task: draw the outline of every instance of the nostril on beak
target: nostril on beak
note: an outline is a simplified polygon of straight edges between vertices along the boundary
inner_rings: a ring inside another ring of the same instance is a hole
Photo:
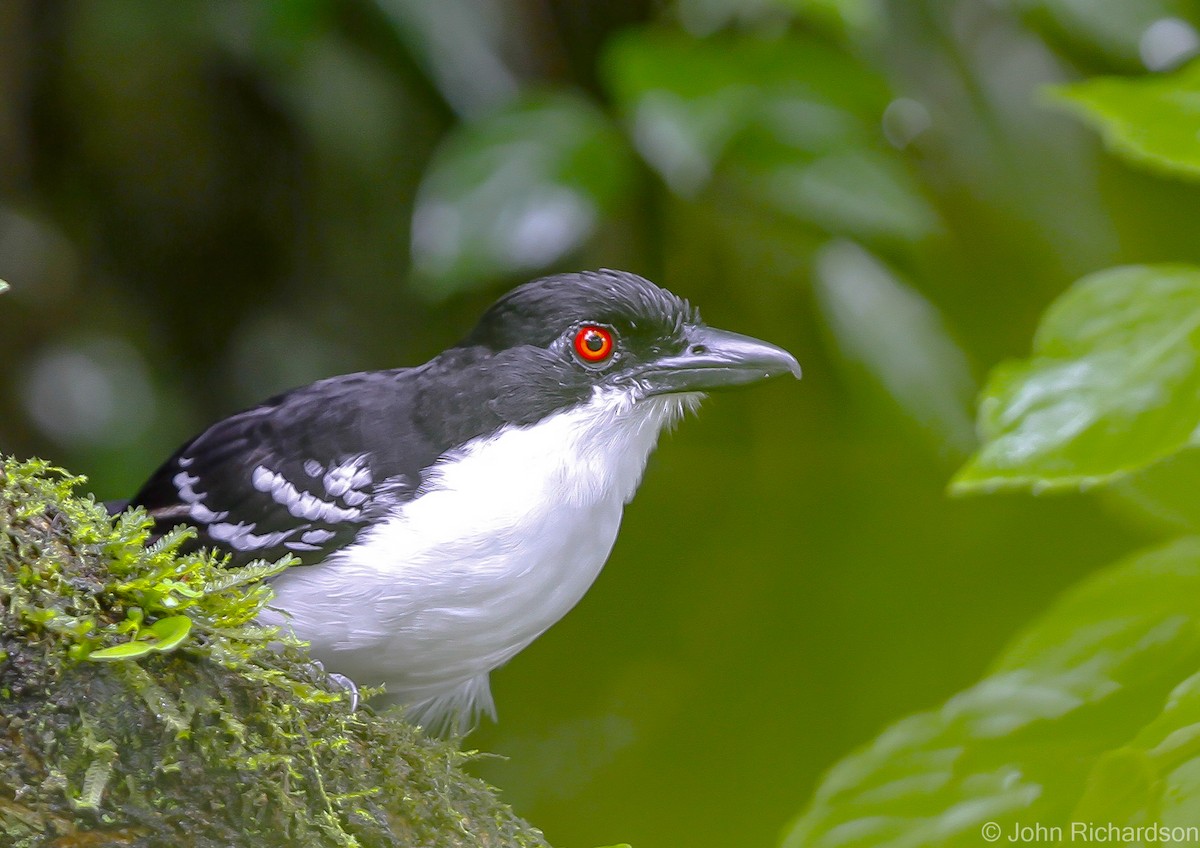
[[[693,344],[690,349],[690,353],[697,355],[702,355],[708,352],[707,346],[700,344]]]

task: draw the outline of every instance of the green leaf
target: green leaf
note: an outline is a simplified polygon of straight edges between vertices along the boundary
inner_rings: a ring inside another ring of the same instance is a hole
[[[148,642],[134,641],[92,651],[87,655],[87,659],[97,661],[114,661],[132,659],[147,655],[154,650],[152,644]]]
[[[1170,175],[1190,179],[1200,179],[1200,61],[1194,61],[1182,69],[1169,75],[1134,78],[1098,78],[1051,89],[1054,100],[1062,104],[1100,131],[1108,148],[1132,163]]]
[[[193,621],[183,614],[160,619],[141,631],[137,639],[130,642],[94,651],[87,655],[89,660],[108,661],[125,660],[144,656],[154,651],[167,652],[174,650],[189,636]]]
[[[1123,561],[1072,590],[1004,654],[991,674],[938,709],[908,717],[834,767],[820,785],[808,810],[795,822],[783,845],[787,848],[980,845],[983,825],[995,821],[1007,835],[1017,822],[1066,827],[1076,814],[1119,825],[1156,822],[1160,811],[1165,822],[1197,820],[1195,782],[1200,776],[1200,687],[1194,673],[1200,662],[1200,538],[1187,538]],[[1187,780],[1194,784],[1185,794],[1179,791]]]
[[[980,402],[978,427],[984,444],[950,484],[953,492],[962,493],[1010,488],[1048,489],[1081,488],[1109,482],[1172,455],[1197,442],[1200,419],[1200,269],[1185,265],[1125,266],[1082,278],[1049,308],[1036,335],[1032,357],[1024,361],[1003,363],[994,370]]]
[[[697,40],[680,33],[645,27],[615,40],[605,56],[605,77],[641,155],[677,195],[694,198],[717,178],[748,195],[751,206],[767,206],[828,233],[867,239],[917,240],[937,228],[937,216],[899,158],[882,147],[881,117],[892,96],[881,79],[847,54],[813,39],[796,36],[766,38],[750,36]]]
[[[1200,498],[1195,497],[1200,484],[1200,448],[1190,446],[1179,452],[1112,482],[1104,490],[1105,501],[1113,508],[1147,523],[1155,530],[1175,533],[1200,531]]]
[[[899,161],[892,156],[866,148],[851,149],[828,154],[807,162],[792,162],[768,169],[756,179],[758,189],[764,199],[778,210],[831,232],[866,239],[896,239],[916,241],[935,231],[939,225],[936,214],[922,196],[916,182]]]
[[[526,99],[482,120],[457,127],[438,151],[424,177],[418,193],[413,224],[413,255],[419,283],[426,291],[440,296],[502,275],[544,268],[580,246],[593,232],[601,216],[616,206],[630,175],[630,160],[622,137],[597,108],[582,97],[561,93]]]
[[[1089,774],[1082,797],[1072,815],[1072,820],[1093,820],[1163,825],[1167,827],[1194,826],[1200,819],[1200,748],[1200,677],[1200,673],[1187,677],[1170,693],[1162,710],[1126,745],[1101,756]]]
[[[676,5],[679,18],[687,30],[696,35],[706,36],[730,25],[777,24],[780,20],[795,17],[834,29],[864,36],[877,32],[884,22],[882,3],[877,0],[678,0]]]
[[[511,31],[488,12],[472,3],[453,2],[390,2],[372,3],[389,23],[413,59],[421,66],[447,102],[457,113],[476,115],[505,100],[518,90],[519,82],[506,60],[509,56],[507,40],[520,30]]]
[[[864,367],[891,397],[922,429],[933,436],[939,445],[962,457],[974,446],[974,436],[968,410],[976,388],[964,353],[950,335],[937,309],[875,257],[854,243],[835,242],[822,249],[815,261],[816,291],[822,312],[846,360]]]
[[[192,621],[189,617],[180,615],[159,619],[147,629],[156,638],[151,644],[155,650],[163,652],[170,651],[179,646],[186,638],[190,632],[192,625]]]
[[[643,27],[612,40],[602,66],[608,87],[627,120],[638,151],[677,194],[692,195],[705,186],[734,141],[755,127],[783,147],[810,154],[837,150],[849,143],[864,143],[870,136],[870,122],[878,120],[890,97],[883,82],[852,58],[817,41],[795,37],[698,40],[678,31]]]
[[[1150,27],[1165,19],[1191,19],[1192,24],[1196,22],[1196,8],[1191,0],[1045,0],[1016,0],[1015,5],[1036,23],[1052,31],[1055,42],[1067,41],[1092,53],[1099,53],[1105,62],[1124,64],[1132,68],[1160,67],[1146,62],[1147,54],[1153,52],[1147,42],[1154,37]]]
[[[193,588],[185,583],[177,580],[165,579],[159,584],[162,590],[179,595],[184,598],[191,599],[203,598],[204,590]]]
[[[282,572],[291,566],[300,563],[299,559],[290,554],[275,562],[257,560],[238,568],[227,568],[221,572],[220,577],[205,584],[204,588],[205,594],[216,594],[235,588],[261,582]]]
[[[781,0],[781,5],[791,8],[800,16],[829,24],[839,25],[850,31],[865,35],[877,32],[883,25],[886,17],[883,5],[879,0]]]

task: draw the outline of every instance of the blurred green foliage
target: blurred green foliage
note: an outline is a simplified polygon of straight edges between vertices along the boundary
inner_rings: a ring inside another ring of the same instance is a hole
[[[805,366],[805,382],[714,399],[656,455],[605,573],[577,610],[495,677],[500,720],[470,742],[506,756],[481,768],[556,845],[772,845],[799,810],[787,843],[978,844],[980,817],[1096,815],[1186,820],[1193,711],[1195,542],[1171,540],[1197,528],[1195,276],[1200,257],[1195,87],[1200,7],[1194,0],[703,0],[528,3],[521,0],[298,0],[294,1],[7,0],[0,16],[0,275],[13,285],[0,303],[0,446],[88,473],[99,496],[126,496],[176,444],[210,421],[279,389],[336,372],[418,362],[455,341],[499,290],[543,270],[628,267],[694,300],[711,322],[789,346]],[[969,454],[955,488],[1003,495],[947,498],[946,485]],[[972,398],[984,384],[977,446]]]
[[[1200,540],[1189,538],[1146,552],[1105,571],[1073,590],[1008,649],[985,679],[948,700],[940,709],[907,718],[885,731],[869,747],[838,764],[821,785],[812,806],[787,838],[784,846],[979,845],[984,823],[998,822],[1007,836],[1018,822],[1070,829],[1070,821],[1133,825],[1196,826],[1200,811],[1195,775],[1200,756],[1200,707],[1196,695],[1200,657]]]
[[[1141,553],[1083,582],[1015,640],[983,681],[949,699],[940,709],[903,719],[830,771],[784,841],[785,846],[969,845],[1020,838],[1019,824],[1040,826],[1048,834],[1076,834],[1080,822],[1124,829],[1119,844],[1188,841],[1200,821],[1200,702],[1196,697],[1200,661],[1199,538],[1188,536]],[[950,490],[960,494],[1015,488],[1032,491],[1083,490],[1142,475],[1135,507],[1175,519],[1192,533],[1197,527],[1177,505],[1194,500],[1200,478],[1188,457],[1200,425],[1200,321],[1197,317],[1200,269],[1192,265],[1130,265],[1095,273],[1077,282],[1044,313],[1029,359],[997,365],[981,396],[979,429],[983,444],[955,477]],[[1160,80],[1089,80],[1059,90],[1105,130],[1115,152],[1173,176],[1194,177],[1200,145],[1193,80],[1200,62]]]
[[[492,279],[499,273],[537,271],[574,250],[594,232],[599,219],[625,191],[630,163],[620,135],[599,110],[581,97],[564,93],[525,99],[451,132],[430,164],[418,192],[413,224],[413,260],[417,274],[427,279],[426,290],[435,295],[450,293],[462,286]]]
[[[1014,487],[1036,489],[1089,487],[1120,477],[1181,451],[1197,437],[1196,426],[1200,421],[1200,267],[1159,265],[1123,267],[1100,272],[1081,280],[1048,310],[1035,338],[1032,359],[996,367],[981,402],[980,430],[986,444],[956,477],[953,486],[959,492]]]
[[[1200,178],[1200,153],[1196,142],[1200,129],[1200,63],[1193,63],[1174,74],[1131,79],[1106,77],[1091,79],[1056,89],[1064,103],[1074,107],[1084,119],[1098,127],[1112,149],[1135,163],[1163,171],[1170,175]]]

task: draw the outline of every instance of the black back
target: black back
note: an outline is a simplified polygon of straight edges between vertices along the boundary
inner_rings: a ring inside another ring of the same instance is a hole
[[[305,563],[319,562],[399,503],[419,495],[429,469],[444,453],[508,425],[529,425],[587,398],[598,383],[631,364],[682,348],[684,324],[700,322],[698,314],[685,301],[635,275],[611,270],[549,277],[520,286],[497,301],[462,342],[420,367],[336,376],[283,394],[218,422],[184,445],[153,474],[131,502],[146,507],[162,531],[180,523],[197,527],[199,544],[218,546],[232,553],[234,564],[296,552]],[[621,340],[618,353],[604,369],[585,368],[571,356],[570,336],[582,322],[612,326]]]

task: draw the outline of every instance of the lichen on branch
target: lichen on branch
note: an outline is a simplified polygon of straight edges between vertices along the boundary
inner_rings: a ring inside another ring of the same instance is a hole
[[[254,846],[545,846],[542,836],[497,800],[493,790],[461,770],[469,755],[408,725],[396,711],[377,715],[368,707],[351,712],[345,693],[308,659],[304,646],[254,621],[271,596],[266,579],[290,565],[285,562],[230,569],[212,552],[178,553],[188,534],[182,529],[150,544],[150,520],[138,510],[110,519],[103,507],[75,492],[82,480],[39,461],[0,463],[0,843],[20,848],[110,845],[150,848]]]

